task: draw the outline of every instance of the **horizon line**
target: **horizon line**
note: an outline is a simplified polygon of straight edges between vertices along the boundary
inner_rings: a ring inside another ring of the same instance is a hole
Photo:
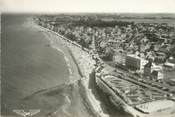
[[[31,11],[28,11],[24,12],[16,11],[10,12],[12,11],[1,11],[1,14],[174,14],[175,16],[175,12],[87,12],[81,11],[83,12],[79,11],[81,12],[69,12],[65,11],[61,12],[52,12],[48,11],[50,12],[40,11],[42,12],[38,11],[40,12],[36,11],[35,12]]]

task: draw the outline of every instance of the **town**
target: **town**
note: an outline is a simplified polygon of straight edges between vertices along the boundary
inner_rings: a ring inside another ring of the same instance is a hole
[[[35,22],[41,26],[45,28],[53,31],[61,35],[70,41],[83,50],[89,52],[92,56],[96,63],[96,81],[100,88],[104,89],[104,87],[108,90],[107,92],[113,95],[112,91],[116,93],[122,100],[123,104],[127,104],[131,106],[144,113],[148,114],[157,109],[157,111],[163,110],[166,108],[170,108],[173,103],[171,101],[175,101],[175,76],[175,27],[167,23],[146,22],[122,21],[123,17],[118,20],[113,16],[93,15],[68,15],[63,14],[56,16],[38,16],[34,18]],[[116,102],[116,96],[110,98],[114,102]],[[159,106],[164,106],[161,109],[160,110]],[[154,103],[155,99],[158,101]],[[170,101],[164,99],[170,99]],[[130,111],[134,111],[131,108]],[[167,107],[165,105],[166,103]]]
[[[101,18],[102,16],[91,15],[87,16],[61,15],[59,16],[53,16],[39,17],[38,21],[39,25],[47,28],[59,33],[59,34],[63,35],[69,39],[78,43],[85,48],[93,48],[93,39],[95,42],[96,50],[101,58],[105,61],[110,64],[124,69],[127,68],[132,72],[140,76],[144,76],[153,80],[161,81],[169,72],[173,72],[175,67],[175,27],[170,26],[166,23],[138,23],[122,21],[115,21],[114,19],[110,21]],[[173,78],[173,74],[169,79],[174,80]],[[172,81],[171,84],[173,84],[172,82],[175,84],[175,81]]]

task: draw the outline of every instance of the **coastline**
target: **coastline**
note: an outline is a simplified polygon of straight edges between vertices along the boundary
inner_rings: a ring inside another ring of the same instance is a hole
[[[100,105],[98,101],[98,100],[95,99],[91,91],[88,87],[89,81],[89,76],[92,71],[93,70],[89,68],[93,68],[93,63],[90,59],[89,54],[82,50],[80,49],[82,48],[77,47],[72,44],[71,44],[68,42],[64,42],[64,44],[69,48],[67,49],[71,52],[68,54],[71,54],[72,58],[77,66],[78,70],[79,70],[79,74],[81,77],[79,84],[80,87],[83,87],[80,89],[84,91],[81,92],[85,92],[83,94],[83,96],[88,97],[84,99],[86,100],[84,101],[88,102],[89,105],[96,116],[98,117],[103,116],[101,117],[106,117],[109,115],[104,114],[99,105]],[[128,111],[126,110],[129,110],[134,113],[137,114],[137,113],[134,109],[129,107],[126,107],[124,108],[127,113]],[[82,53],[81,54],[77,54],[76,50],[77,51]],[[57,33],[55,32],[49,30],[50,32]],[[92,63],[89,62],[88,59],[92,62]],[[60,36],[60,40],[65,41],[61,39],[61,38]],[[87,61],[85,60],[86,59],[87,59]],[[59,37],[59,34],[58,35]],[[71,49],[73,50],[70,50]],[[89,65],[91,66],[88,66]]]
[[[52,41],[52,47],[54,44],[54,48],[56,45],[57,50],[61,51],[63,52],[65,56],[71,56],[71,58],[68,57],[68,59],[72,59],[74,61],[74,65],[78,68],[76,68],[80,78],[81,79],[75,80],[76,79],[72,80],[70,79],[70,83],[72,83],[76,81],[78,81],[79,89],[81,90],[80,93],[80,94],[85,102],[87,103],[89,107],[87,108],[91,109],[92,112],[94,116],[99,117],[106,117],[110,116],[104,113],[103,113],[102,109],[100,106],[100,102],[97,100],[96,99],[92,92],[92,90],[88,88],[89,80],[89,76],[93,69],[92,69],[94,65],[95,62],[88,53],[80,49],[80,47],[76,47],[76,46],[69,43],[62,39],[63,37],[57,33],[48,29],[45,28],[37,25],[40,29],[41,28],[47,32],[49,32],[53,33],[53,35],[57,36],[57,39],[59,40],[54,40],[50,38],[51,43]],[[61,47],[58,45],[55,44],[59,41],[61,43]],[[72,76],[71,78],[75,78],[72,74]],[[86,61],[87,58],[87,63]],[[82,60],[86,60],[84,61]],[[84,64],[86,63],[86,65]]]
[[[32,25],[30,20],[26,20],[27,18],[22,15],[13,15],[15,16],[7,15],[3,15],[3,31],[2,35],[3,41],[3,59],[2,57],[3,63],[3,85],[2,92],[3,90],[2,103],[2,113],[0,114],[7,115],[17,115],[11,110],[16,109],[29,109],[36,108],[46,112],[51,111],[55,108],[60,108],[59,104],[63,104],[61,100],[65,98],[62,94],[58,94],[54,93],[54,96],[50,95],[48,96],[43,95],[45,94],[44,89],[51,92],[56,90],[52,88],[69,82],[69,76],[66,63],[61,53],[54,49],[49,46],[49,42],[41,32],[42,30],[36,28]],[[63,93],[68,93],[72,91],[67,84],[63,88],[58,87],[58,89],[69,89]],[[58,98],[57,100],[51,99],[52,97],[56,98],[56,95]],[[30,98],[26,99],[24,98],[30,96]]]
[[[57,35],[53,34],[50,33],[50,30],[47,29],[42,27],[35,24],[33,24],[36,28],[40,28],[38,29],[43,31],[40,31],[44,34],[46,39],[50,42],[49,46],[58,51],[61,52],[66,62],[69,74],[69,83],[67,84],[70,84],[80,79],[81,77],[81,75],[76,73],[78,73],[78,72],[76,63],[73,61],[72,56],[71,56],[69,51],[67,47],[66,45],[65,47],[65,44]]]

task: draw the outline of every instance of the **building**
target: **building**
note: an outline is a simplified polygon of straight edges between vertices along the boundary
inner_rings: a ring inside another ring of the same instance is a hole
[[[153,70],[151,74],[151,78],[155,80],[162,80],[164,77],[163,73],[162,72],[162,71],[157,70]]]
[[[164,63],[166,59],[166,56],[165,52],[156,52],[155,61],[157,63]]]
[[[144,76],[145,76],[148,77],[146,76],[150,77],[151,73],[151,70],[152,64],[153,63],[149,62],[144,66]]]
[[[145,64],[149,63],[148,62],[148,61],[142,58],[137,56],[134,54],[131,54],[127,55],[125,60],[125,64],[127,68],[133,70],[137,70],[141,72],[143,72]]]
[[[113,56],[113,61],[115,64],[119,64],[124,65],[125,63],[125,57],[124,53],[120,52],[115,52]]]
[[[160,80],[164,78],[163,71],[163,70],[162,66],[158,65],[153,64],[155,63],[148,62],[144,67],[144,75],[145,77],[149,77],[155,80]]]
[[[172,69],[175,69],[175,64],[169,62],[165,62],[164,66]]]
[[[172,69],[175,69],[175,59],[172,57],[170,57],[164,64],[164,66]]]

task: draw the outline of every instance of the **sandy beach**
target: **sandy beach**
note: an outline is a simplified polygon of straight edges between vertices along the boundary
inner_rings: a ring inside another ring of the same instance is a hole
[[[77,47],[74,45],[66,41],[59,37],[56,33],[51,31],[44,28],[43,29],[46,31],[51,32],[52,38],[50,38],[51,45],[53,48],[57,48],[58,51],[62,51],[63,52],[66,59],[68,59],[67,62],[68,62],[68,66],[73,64],[78,68],[75,68],[80,70],[78,71],[77,69],[75,75],[78,74],[79,74],[78,79],[73,75],[75,74],[70,74],[70,82],[71,83],[75,82],[79,80],[80,87],[82,91],[80,91],[81,96],[84,97],[84,100],[88,105],[92,112],[94,116],[101,116],[105,117],[108,115],[103,114],[102,111],[99,106],[100,106],[100,103],[95,99],[90,90],[89,88],[88,90],[89,82],[89,75],[91,74],[94,67],[95,62],[88,53],[82,50],[80,49],[82,48]],[[58,37],[57,38],[53,38],[54,35]],[[69,61],[74,60],[73,63]],[[70,67],[71,70],[69,71],[72,71],[72,68]],[[74,70],[73,73],[75,73]],[[60,45],[61,42],[61,47]],[[41,28],[43,27],[39,27]],[[82,93],[83,92],[85,93]]]

